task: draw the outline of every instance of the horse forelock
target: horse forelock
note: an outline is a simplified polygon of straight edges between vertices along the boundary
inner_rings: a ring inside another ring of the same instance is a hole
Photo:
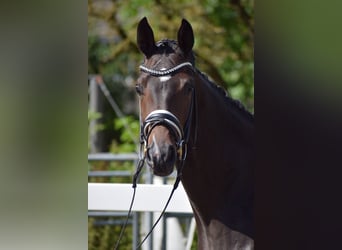
[[[177,41],[169,39],[163,39],[157,42],[156,43],[156,48],[157,48],[154,54],[148,59],[145,58],[144,64],[145,64],[151,67],[158,67],[156,68],[165,67],[172,67],[177,65],[183,62],[189,61],[190,62],[194,65],[195,63],[195,59],[194,55],[192,51],[187,55],[185,55],[179,46]]]
[[[160,48],[170,48],[176,51],[179,48],[178,45],[177,41],[168,39],[163,39],[159,41],[156,44],[157,47]]]

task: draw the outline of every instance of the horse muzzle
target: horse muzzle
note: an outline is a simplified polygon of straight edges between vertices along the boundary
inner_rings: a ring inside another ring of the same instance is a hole
[[[157,143],[153,142],[147,149],[146,156],[146,161],[149,166],[153,169],[153,173],[158,176],[166,176],[170,175],[173,171],[177,158],[177,152],[175,146],[170,144],[162,144],[160,147]]]
[[[152,168],[155,175],[162,176],[166,176],[171,174],[175,166],[180,162],[184,162],[187,154],[187,137],[185,140],[183,128],[177,117],[167,110],[155,110],[148,115],[141,127],[141,133],[140,138],[141,142],[140,155],[140,159],[146,159],[147,164]],[[189,126],[185,127],[189,128]]]

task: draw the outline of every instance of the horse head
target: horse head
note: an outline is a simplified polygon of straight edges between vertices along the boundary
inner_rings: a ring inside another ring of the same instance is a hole
[[[194,40],[193,31],[191,26],[184,18],[178,32],[177,41],[165,39],[156,43],[153,32],[146,18],[143,18],[138,25],[137,34],[137,41],[138,47],[145,57],[143,63],[140,67],[141,72],[137,81],[136,90],[140,98],[140,106],[141,136],[144,148],[143,153],[147,163],[153,170],[154,175],[165,176],[171,174],[178,163],[185,160],[188,140],[191,126],[195,84],[193,75],[194,65],[194,57],[192,51]]]

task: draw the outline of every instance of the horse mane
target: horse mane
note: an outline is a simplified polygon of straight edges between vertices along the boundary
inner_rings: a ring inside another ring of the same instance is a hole
[[[254,115],[248,111],[245,107],[240,101],[233,99],[225,89],[217,84],[211,81],[207,75],[196,68],[197,73],[201,75],[201,77],[205,79],[209,84],[209,86],[216,90],[223,98],[224,98],[226,103],[229,105],[234,107],[243,113],[249,120],[253,122],[254,120]]]
[[[192,50],[189,56],[190,57],[190,61],[194,66],[195,69],[198,74],[202,76],[202,78],[206,80],[212,88],[216,90],[225,100],[227,104],[234,107],[243,113],[249,120],[253,122],[254,120],[254,115],[249,112],[240,101],[233,99],[225,89],[217,84],[212,82],[207,75],[202,72],[195,67],[195,54]],[[164,53],[168,51],[171,49],[175,52],[181,52],[179,49],[177,41],[169,39],[163,39],[156,43],[157,47],[162,49]]]

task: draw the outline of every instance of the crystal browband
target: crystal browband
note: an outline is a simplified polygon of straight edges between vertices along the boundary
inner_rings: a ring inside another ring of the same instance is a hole
[[[142,65],[139,66],[140,70],[146,73],[150,74],[154,76],[165,76],[173,73],[183,67],[190,66],[192,69],[193,65],[189,62],[184,62],[172,68],[168,69],[160,70],[156,70],[150,69]]]

